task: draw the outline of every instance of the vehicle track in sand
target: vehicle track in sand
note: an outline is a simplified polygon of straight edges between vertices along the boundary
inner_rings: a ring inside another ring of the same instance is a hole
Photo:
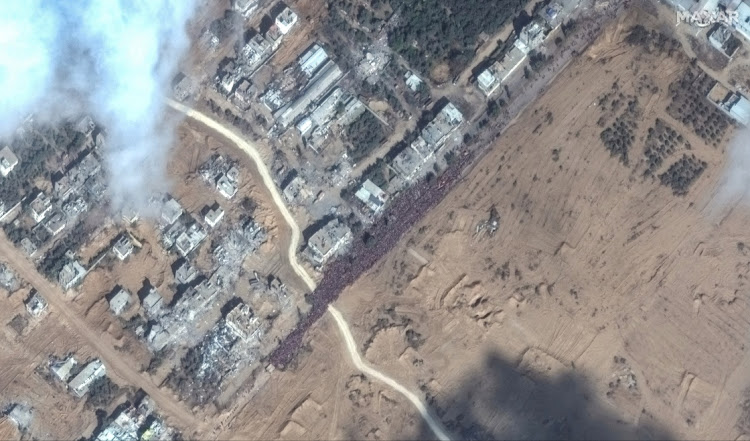
[[[299,278],[303,281],[310,291],[315,291],[316,283],[299,262],[297,258],[297,250],[300,242],[301,234],[300,229],[284,202],[260,154],[255,146],[238,135],[231,129],[207,115],[188,106],[170,99],[166,99],[166,103],[174,110],[210,128],[230,141],[249,156],[255,163],[264,185],[268,190],[274,202],[291,231],[291,238],[288,250],[288,259],[289,263]],[[394,379],[376,369],[368,364],[360,355],[348,324],[340,312],[331,304],[327,307],[338,328],[344,341],[344,345],[355,368],[361,372],[381,382],[395,390],[405,397],[417,410],[439,440],[450,440],[449,436],[438,420],[434,418],[422,399]]]

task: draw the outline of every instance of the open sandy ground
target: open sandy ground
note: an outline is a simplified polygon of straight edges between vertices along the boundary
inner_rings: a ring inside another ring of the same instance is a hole
[[[608,30],[585,54],[570,65],[540,99],[526,111],[453,192],[415,228],[387,258],[341,296],[337,306],[354,327],[354,337],[366,359],[414,390],[420,390],[454,436],[611,438],[644,437],[736,438],[749,431],[744,401],[750,362],[745,347],[750,328],[746,279],[750,270],[748,219],[750,211],[742,207],[711,215],[707,209],[717,190],[726,156],[723,146],[732,134],[728,130],[717,147],[711,146],[666,112],[669,85],[689,67],[687,58],[643,51],[622,41],[632,24],[649,22],[647,15],[633,13]],[[331,420],[295,420],[296,405],[316,393],[315,403],[325,415],[340,415],[341,408],[355,408],[349,390],[340,386],[342,374],[331,374],[340,349],[321,344],[331,319],[326,317],[309,335],[312,354],[301,354],[298,367],[272,376],[260,406],[279,411],[263,414],[263,431],[251,430],[260,415],[257,406],[240,410],[224,434],[312,438],[323,433],[348,437],[433,437],[420,421],[399,429],[392,416],[371,412],[355,418],[356,424],[339,423],[344,433],[330,430]],[[652,178],[644,178],[642,158],[647,131],[658,118],[678,132],[692,147],[669,156],[656,174],[662,173],[684,153],[693,154],[708,167],[682,198]],[[627,167],[610,155],[600,139],[600,132],[623,112],[602,110],[596,102],[616,84],[623,95],[638,97],[638,117]],[[476,232],[494,205],[501,218],[498,233]],[[399,415],[414,415],[414,409],[403,402]]]

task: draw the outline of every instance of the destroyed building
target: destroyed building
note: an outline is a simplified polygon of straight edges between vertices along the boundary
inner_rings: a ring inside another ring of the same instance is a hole
[[[211,310],[216,301],[222,293],[212,279],[207,279],[199,274],[192,274],[190,267],[184,267],[185,274],[180,276],[183,280],[201,280],[196,284],[188,286],[183,286],[184,290],[173,298],[172,304],[167,304],[162,296],[153,286],[141,302],[149,320],[148,329],[145,333],[145,339],[150,349],[156,353],[173,344],[190,345],[197,343],[203,334],[198,327],[206,312]]]
[[[14,404],[10,409],[7,414],[10,421],[15,424],[19,431],[23,431],[27,430],[30,426],[33,418],[33,410],[30,406],[23,404]]]
[[[708,39],[711,45],[722,53],[727,57],[731,59],[737,51],[741,45],[738,39],[733,36],[729,27],[722,25],[718,25],[708,33]]]
[[[458,127],[463,121],[463,115],[452,103],[448,102],[440,111],[430,123],[422,130],[421,135],[427,144],[434,149],[439,148],[450,133]]]
[[[175,271],[175,279],[178,284],[188,284],[194,280],[199,274],[198,270],[193,266],[191,265],[189,261],[183,259]]]
[[[52,203],[50,198],[43,192],[38,192],[34,199],[30,202],[29,207],[30,212],[31,216],[36,223],[42,222],[52,209]]]
[[[81,281],[82,281],[86,274],[85,268],[77,261],[73,260],[65,264],[60,271],[58,275],[58,281],[61,287],[66,290],[70,289]]]
[[[322,265],[341,250],[342,250],[351,238],[351,232],[347,226],[337,219],[334,218],[312,235],[307,242],[307,248],[312,261],[318,265]]]
[[[179,101],[184,101],[191,97],[195,92],[196,87],[192,79],[180,71],[174,78],[172,82],[173,96]]]
[[[256,252],[267,239],[267,232],[263,227],[252,219],[246,219],[233,227],[219,239],[212,251],[212,256],[218,273],[229,279],[225,282],[231,283],[238,275],[245,258],[251,254]]]
[[[166,423],[154,413],[154,406],[150,399],[147,395],[136,405],[130,405],[126,408],[118,411],[106,426],[101,429],[94,439],[94,441],[137,441],[162,440],[173,439],[176,434],[174,429],[166,425]]]
[[[38,317],[42,315],[47,309],[48,305],[46,300],[42,297],[40,293],[34,289],[25,301],[25,306],[29,314],[34,317]]]
[[[189,350],[180,367],[175,369],[170,378],[172,384],[182,396],[194,402],[202,404],[214,398],[222,389],[222,382],[231,377],[242,368],[258,361],[261,357],[260,344],[268,325],[268,321],[260,320],[246,304],[240,303],[227,313],[226,317],[218,321],[201,342]]]
[[[18,277],[14,271],[7,265],[3,263],[0,263],[0,287],[6,290],[10,293],[12,293],[19,289],[20,285],[20,281]]]
[[[738,93],[730,90],[717,81],[716,83],[707,94],[707,98],[720,110],[740,124],[747,127],[750,123],[750,100]]]
[[[174,246],[178,253],[183,257],[185,257],[201,243],[207,236],[207,234],[198,222],[193,222],[190,226],[177,237]]]

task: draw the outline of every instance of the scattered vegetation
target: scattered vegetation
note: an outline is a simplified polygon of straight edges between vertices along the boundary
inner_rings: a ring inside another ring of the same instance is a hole
[[[53,280],[56,280],[58,273],[68,261],[65,255],[69,250],[76,252],[87,238],[88,234],[82,223],[79,223],[66,235],[55,244],[46,254],[44,258],[39,264],[39,270],[47,277]]]
[[[683,148],[689,150],[692,146],[675,130],[660,119],[657,118],[654,126],[649,128],[646,139],[646,143],[644,151],[644,156],[646,163],[646,169],[643,176],[653,176],[662,165],[665,159],[673,154],[678,150]]]
[[[385,132],[381,123],[371,112],[366,111],[346,128],[346,135],[349,142],[347,148],[348,154],[352,161],[357,162],[363,158],[367,157],[370,153],[382,143],[385,138]]]
[[[120,388],[106,376],[102,376],[90,384],[88,394],[87,403],[94,407],[107,407],[116,397],[120,393]]]
[[[723,138],[729,125],[728,117],[713,105],[706,96],[716,82],[698,67],[691,66],[680,79],[670,84],[669,90],[672,100],[667,109],[668,114],[681,122],[699,136],[708,144],[717,147]]]
[[[629,150],[635,140],[635,132],[637,125],[635,116],[638,114],[637,101],[634,97],[628,102],[627,107],[620,116],[618,116],[612,124],[600,133],[600,137],[606,148],[610,151],[611,155],[617,157],[624,165],[629,166]]]
[[[448,62],[452,76],[458,74],[468,63],[472,57],[480,33],[494,34],[509,20],[519,13],[525,4],[523,0],[499,0],[495,1],[477,0],[424,0],[417,2],[409,0],[390,0],[390,5],[398,16],[389,33],[389,43],[394,50],[405,58],[412,67],[424,73],[428,73],[434,65]]]
[[[671,187],[674,194],[680,196],[687,194],[689,188],[696,179],[703,173],[707,166],[706,162],[697,159],[695,155],[688,156],[684,154],[679,160],[672,164],[666,172],[662,173],[659,177],[661,184],[667,186]]]
[[[625,40],[629,45],[639,46],[649,53],[656,54],[666,54],[671,57],[672,55],[681,53],[681,45],[678,41],[655,30],[649,30],[641,25],[637,25],[630,28],[627,36]]]

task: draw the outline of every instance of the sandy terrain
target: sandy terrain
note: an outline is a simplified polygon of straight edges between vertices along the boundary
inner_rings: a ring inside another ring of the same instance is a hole
[[[635,23],[648,23],[649,16],[632,14],[603,35],[596,44],[562,73],[544,96],[532,104],[464,180],[394,251],[341,297],[337,306],[353,326],[355,339],[368,361],[423,395],[454,436],[502,438],[599,437],[647,437],[736,438],[750,430],[742,402],[748,385],[746,343],[750,326],[745,281],[750,270],[746,224],[750,211],[741,207],[710,217],[707,208],[716,192],[731,131],[719,134],[718,148],[708,144],[667,112],[669,85],[690,66],[687,57],[645,52],[622,42],[625,30]],[[294,412],[313,394],[316,412],[335,416],[350,405],[348,390],[340,386],[350,365],[336,361],[336,344],[328,348],[330,317],[324,318],[308,336],[313,352],[300,355],[298,367],[273,375],[265,388],[224,427],[226,435],[312,437],[326,433],[332,436],[433,437],[420,420],[402,429],[378,411],[347,419],[356,423],[342,433],[331,429],[331,419],[295,419]],[[707,165],[685,196],[676,196],[656,179],[642,177],[647,165],[642,159],[649,128],[656,127],[657,117],[686,140],[655,169],[657,176],[688,152]],[[604,147],[599,134],[619,118],[636,120],[628,161],[621,161]],[[637,102],[634,117],[618,106],[603,109],[596,104],[614,88],[627,102],[633,96]],[[495,206],[502,220],[495,235],[477,230]],[[402,402],[398,415],[415,415],[414,407]]]

